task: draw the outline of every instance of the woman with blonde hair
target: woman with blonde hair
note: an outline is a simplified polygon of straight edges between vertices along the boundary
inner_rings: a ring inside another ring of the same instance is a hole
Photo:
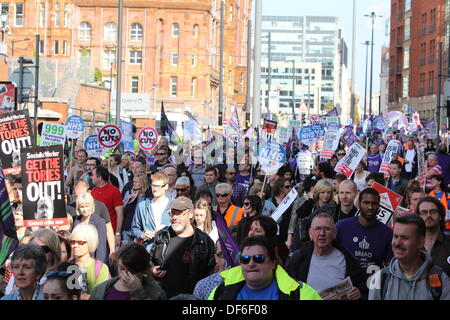
[[[97,250],[98,242],[98,236],[96,228],[92,225],[88,224],[79,224],[74,229],[72,233],[70,242],[72,249],[72,254],[75,262],[81,270],[83,270],[86,276],[86,286],[85,290],[89,296],[94,287],[107,280],[110,279],[110,274],[107,265],[97,259],[94,259],[91,255]]]
[[[199,199],[195,204],[194,209],[195,207],[194,214],[194,220],[193,224],[199,229],[208,234],[215,243],[219,237],[217,228],[214,221],[212,221],[212,214],[211,209],[207,201],[203,199]]]
[[[96,214],[93,214],[95,210],[95,204],[94,199],[90,193],[82,193],[77,197],[76,204],[76,210],[78,214],[75,219],[74,223],[74,227],[75,227],[81,224],[88,224],[93,225],[96,229],[98,237],[98,245],[93,257],[105,263],[108,261],[107,250],[106,226],[106,222],[103,218]]]

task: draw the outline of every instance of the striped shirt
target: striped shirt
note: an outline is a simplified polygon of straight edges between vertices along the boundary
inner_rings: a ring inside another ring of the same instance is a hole
[[[439,175],[441,176],[443,172],[442,167],[440,165],[436,165],[429,169],[429,172],[433,175]],[[427,177],[425,188],[428,190],[433,189],[433,187],[431,183],[431,179],[428,179]]]

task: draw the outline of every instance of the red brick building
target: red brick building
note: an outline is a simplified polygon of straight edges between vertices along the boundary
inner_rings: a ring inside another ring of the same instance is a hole
[[[124,0],[122,60],[122,93],[148,93],[150,111],[159,111],[162,100],[167,110],[190,111],[199,118],[217,120],[218,106],[220,27],[220,0]],[[39,33],[41,37],[40,53],[43,67],[48,69],[47,77],[42,78],[50,93],[66,76],[84,76],[93,80],[95,70],[98,81],[100,74],[107,89],[112,76],[114,84],[116,73],[115,66],[117,51],[117,33],[118,13],[116,1],[100,0],[41,0],[33,1],[13,0],[8,3],[2,3],[1,9],[8,13],[11,35],[7,37],[8,48],[12,49],[12,40],[31,39],[15,44],[15,56],[33,57],[35,53],[34,34]],[[225,0],[224,99],[226,119],[234,108],[241,109],[245,102],[246,83],[247,27],[251,14],[251,0]]]
[[[446,52],[447,40],[445,40],[445,0],[391,0],[391,25],[389,57],[389,110],[399,110],[406,113],[411,108],[415,113],[419,113],[422,119],[435,117],[438,73],[438,43],[443,42],[443,66],[447,65],[447,56]]]

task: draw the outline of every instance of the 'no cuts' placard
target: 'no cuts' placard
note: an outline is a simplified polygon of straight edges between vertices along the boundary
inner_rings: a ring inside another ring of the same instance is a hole
[[[56,145],[45,147],[34,147],[21,149],[22,165],[23,205],[24,227],[34,227],[59,226],[68,224],[66,212],[64,184],[63,149],[63,145]]]
[[[156,147],[158,139],[158,134],[156,130],[152,127],[143,127],[139,133],[138,138],[138,140],[139,144],[142,149],[148,151],[152,150]]]
[[[101,128],[98,133],[98,140],[100,144],[101,145],[106,148],[111,148],[115,147],[120,143],[122,136],[121,130],[118,126],[110,124],[108,124]]]

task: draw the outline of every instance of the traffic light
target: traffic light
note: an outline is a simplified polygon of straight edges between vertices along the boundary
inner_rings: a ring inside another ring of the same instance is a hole
[[[24,86],[24,73],[29,73],[30,71],[26,68],[23,66],[33,64],[33,62],[31,59],[26,59],[22,57],[19,57],[19,73],[18,92],[17,101],[18,103],[29,102],[29,96],[31,88],[25,87]]]
[[[301,124],[304,125],[306,124],[306,114],[305,113],[301,113]]]

